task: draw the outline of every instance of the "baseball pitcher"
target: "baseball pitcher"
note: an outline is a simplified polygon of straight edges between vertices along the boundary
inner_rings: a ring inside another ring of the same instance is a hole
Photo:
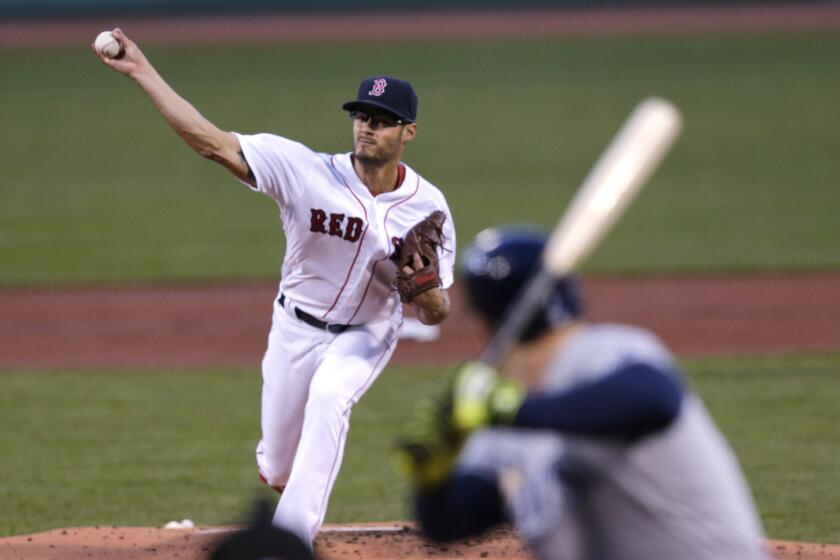
[[[446,398],[420,409],[399,447],[399,457],[416,485],[416,514],[424,532],[434,540],[445,541],[476,534],[502,521],[512,521],[537,558],[544,560],[648,560],[652,559],[711,560],[765,560],[761,525],[737,460],[698,398],[685,385],[669,352],[651,333],[635,327],[610,324],[588,324],[582,320],[582,304],[574,278],[559,279],[542,309],[535,315],[502,366],[505,378],[483,364],[470,364],[460,372]],[[499,327],[517,293],[538,270],[546,236],[527,229],[494,229],[483,232],[465,253],[464,270],[471,306],[492,330]]]
[[[342,105],[352,119],[353,151],[345,154],[320,154],[297,142],[271,134],[248,135],[224,131],[212,124],[165,82],[136,45],[118,28],[112,32],[121,45],[121,56],[110,58],[96,51],[102,63],[134,80],[177,134],[197,153],[224,166],[241,182],[276,201],[285,234],[286,248],[279,290],[273,306],[273,319],[262,367],[261,438],[256,451],[259,474],[266,483],[282,493],[273,522],[292,531],[311,545],[323,522],[331,490],[338,473],[347,436],[351,409],[380,374],[394,352],[402,322],[403,303],[413,305],[420,320],[429,325],[442,322],[450,312],[448,289],[453,279],[455,232],[444,194],[401,161],[404,148],[416,135],[417,96],[409,83],[385,75],[362,80],[356,99]]]

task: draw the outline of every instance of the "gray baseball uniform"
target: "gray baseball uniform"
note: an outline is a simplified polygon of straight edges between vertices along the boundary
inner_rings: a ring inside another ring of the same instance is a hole
[[[622,443],[600,438],[569,437],[556,432],[515,429],[487,429],[473,435],[461,455],[457,473],[481,472],[498,478],[510,517],[541,560],[595,559],[622,560],[678,559],[682,560],[765,559],[762,528],[749,491],[733,453],[696,395],[686,391],[677,418],[665,429],[633,442]],[[673,371],[672,356],[652,334],[636,327],[606,325],[585,325],[574,331],[552,360],[543,379],[545,393],[561,392],[602,379],[629,363],[645,363],[666,371]]]

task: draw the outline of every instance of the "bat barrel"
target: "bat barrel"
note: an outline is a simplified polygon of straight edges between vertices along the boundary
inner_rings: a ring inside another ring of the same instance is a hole
[[[612,226],[654,171],[680,132],[682,120],[679,112],[673,104],[661,98],[648,98],[638,105],[588,175],[575,196],[558,227],[552,235],[544,255],[544,266],[558,277],[574,269],[579,262],[588,255]]]
[[[544,305],[557,279],[573,270],[595,248],[650,177],[681,131],[682,119],[676,107],[668,101],[660,98],[648,98],[637,106],[587,176],[549,239],[542,256],[543,268],[520,292],[507,308],[511,310],[480,357],[481,361],[493,367],[499,366],[537,311]]]

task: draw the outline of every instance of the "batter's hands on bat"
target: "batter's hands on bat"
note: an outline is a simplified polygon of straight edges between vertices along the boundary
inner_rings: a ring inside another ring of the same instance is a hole
[[[519,381],[501,376],[496,370],[481,362],[471,362],[463,366],[456,376],[452,389],[452,425],[462,434],[468,434],[487,425],[507,425],[513,422],[526,396],[525,387]]]
[[[127,76],[132,77],[150,66],[149,62],[136,44],[124,34],[120,28],[117,28],[112,31],[114,37],[122,44],[123,52],[119,57],[111,58],[97,52],[93,45],[90,46],[101,62],[116,71]]]
[[[439,399],[426,399],[418,402],[406,429],[402,436],[398,439],[393,457],[396,468],[409,479],[414,486],[430,489],[438,486],[447,478],[464,443],[464,439],[451,423],[452,416],[451,412],[452,402],[450,393]]]
[[[398,441],[395,456],[396,465],[414,484],[426,488],[434,488],[445,480],[455,463],[456,458],[468,436],[474,431],[489,425],[504,425],[512,423],[525,398],[526,392],[524,386],[516,380],[504,378],[492,368],[480,362],[470,362],[460,369],[445,394],[437,399],[427,399],[419,402],[404,434]]]

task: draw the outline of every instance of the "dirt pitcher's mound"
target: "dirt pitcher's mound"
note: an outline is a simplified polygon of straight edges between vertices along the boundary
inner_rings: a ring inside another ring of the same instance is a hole
[[[113,558],[123,560],[205,560],[217,542],[237,528],[204,528],[169,530],[153,528],[121,527],[90,527],[86,528],[60,529],[42,533],[0,539],[0,558],[8,560],[81,560]],[[407,560],[432,558],[442,560],[499,559],[522,560],[530,558],[525,547],[518,541],[510,529],[500,529],[482,538],[444,547],[438,547],[421,539],[413,527],[405,522],[392,524],[327,525],[317,539],[316,550],[322,560],[358,559],[367,560],[392,560],[396,558]],[[768,547],[774,559],[823,560],[840,560],[840,546],[779,541],[768,541]]]
[[[137,560],[205,560],[218,542],[237,528],[164,529],[129,527],[89,527],[85,528],[59,529],[47,532],[0,539],[0,558],[7,560],[79,560],[102,559]],[[316,540],[316,551],[321,559],[388,560],[399,558],[406,560],[431,558],[464,560],[488,558],[529,559],[526,549],[516,538],[510,529],[499,530],[484,537],[449,546],[439,547],[423,540],[409,524],[394,523],[390,524],[363,524],[347,526],[326,525]]]

